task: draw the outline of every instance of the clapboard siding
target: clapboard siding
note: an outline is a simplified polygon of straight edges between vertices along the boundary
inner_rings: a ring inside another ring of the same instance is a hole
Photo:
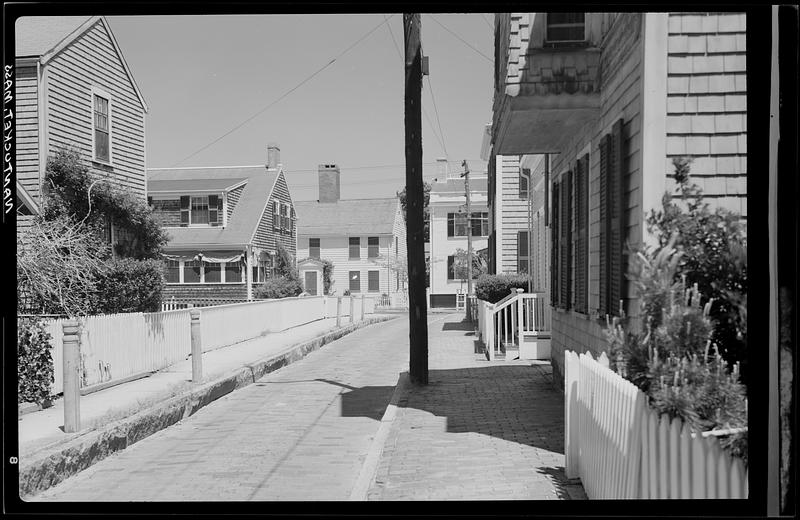
[[[531,172],[531,184],[533,196],[532,207],[531,240],[531,251],[532,285],[534,291],[544,293],[546,302],[550,301],[549,291],[550,287],[550,227],[546,226],[545,205],[545,193],[547,188],[545,174],[546,162],[543,155],[531,155],[521,157],[521,168],[529,168]]]
[[[502,198],[502,217],[500,273],[517,273],[518,259],[518,232],[528,230],[528,200],[519,197],[519,181],[521,169],[519,156],[503,156],[501,170],[498,174],[498,181],[501,187],[499,194]]]
[[[36,202],[40,202],[39,170],[38,101],[38,84],[36,67],[22,67],[16,69],[16,86],[15,90],[16,104],[16,123],[15,127],[16,135],[15,155],[16,155],[16,178]]]
[[[52,154],[59,149],[75,147],[89,163],[94,174],[109,176],[121,186],[143,197],[146,193],[144,109],[111,40],[103,22],[99,21],[45,64],[47,92],[48,141],[48,153]],[[92,163],[92,85],[102,89],[111,94],[111,168]]]
[[[296,258],[296,241],[295,232],[291,233],[278,230],[273,230],[273,201],[277,200],[282,203],[292,205],[292,201],[284,174],[281,170],[276,180],[271,194],[261,216],[258,227],[256,229],[252,242],[256,247],[270,251],[276,251],[278,242]]]
[[[691,168],[692,181],[702,187],[711,207],[720,206],[739,213],[746,218],[747,213],[746,100],[746,15],[742,13],[670,13],[668,18],[667,149],[665,168],[668,189],[673,190],[675,186],[672,159],[677,156],[690,155],[694,158]]]

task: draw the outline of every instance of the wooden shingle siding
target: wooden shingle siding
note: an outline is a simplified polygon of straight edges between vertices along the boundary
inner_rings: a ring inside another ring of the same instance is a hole
[[[102,23],[98,22],[45,64],[45,82],[47,86],[48,152],[51,155],[61,148],[75,147],[92,168],[93,173],[110,177],[116,183],[144,197],[146,192],[145,159],[144,110],[111,40]],[[111,168],[92,162],[93,114],[92,85],[111,94]]]
[[[180,200],[176,198],[177,199],[164,200],[153,199],[153,216],[161,227],[178,227],[181,223],[181,211]]]
[[[693,156],[690,172],[692,181],[702,187],[706,198],[712,208],[720,206],[747,216],[746,189],[747,160],[746,153],[747,128],[746,123],[746,15],[742,13],[671,13],[668,18],[667,149],[665,168],[668,189],[673,192],[675,185],[672,158],[684,155]]]
[[[226,208],[227,218],[230,220],[232,214],[235,207],[238,202],[245,187],[244,185],[231,190],[227,195],[227,210]],[[271,207],[267,209],[271,212]]]
[[[16,87],[15,92],[16,102],[15,119],[16,143],[15,147],[16,159],[16,176],[22,185],[36,202],[40,202],[39,169],[39,139],[38,118],[39,114],[38,105],[38,88],[36,67],[24,67],[16,69]]]
[[[276,200],[286,204],[292,204],[292,201],[283,171],[278,176],[267,204],[262,214],[252,242],[256,247],[270,251],[275,251],[279,242],[297,259],[301,259],[296,257],[296,242],[295,235],[288,232],[277,230],[273,230],[273,201]]]

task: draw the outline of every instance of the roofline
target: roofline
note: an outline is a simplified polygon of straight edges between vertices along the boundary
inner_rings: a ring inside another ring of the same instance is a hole
[[[361,233],[357,234],[337,232],[312,233],[310,232],[301,232],[298,228],[297,234],[298,238],[301,235],[308,235],[313,238],[319,236],[385,236],[394,236],[393,231],[385,232]]]
[[[175,244],[168,244],[161,249],[168,250],[180,250],[190,248],[203,248],[207,249],[220,248],[234,248],[238,247],[245,248],[253,244],[245,244],[235,243],[231,244],[219,243],[197,243]]]
[[[261,211],[252,232],[249,240],[252,243],[258,230],[258,227],[263,217],[273,193],[278,180],[283,173],[283,167],[279,168],[272,185],[265,199],[264,206]],[[291,194],[288,188],[288,181],[287,184],[287,193],[289,194],[290,202],[293,202],[291,198]],[[275,225],[273,221],[273,230]]]
[[[176,170],[199,169],[220,169],[243,168],[255,168],[259,167],[269,171],[270,169],[265,167],[265,165],[261,164],[259,165],[250,165],[228,166],[198,166],[176,167],[149,168],[146,168],[146,171],[157,170]],[[283,171],[282,169],[279,171]]]
[[[85,22],[49,50],[42,53],[39,59],[40,63],[44,65],[56,56],[74,41],[97,23],[98,21],[102,23],[111,40],[113,46],[122,63],[123,68],[131,83],[145,113],[148,113],[148,106],[133,76],[110,26],[104,16],[92,16]]]
[[[191,193],[202,193],[209,192],[211,193],[220,191],[221,190],[216,188],[210,189],[198,189],[162,190],[150,189],[148,188],[148,194],[168,194]],[[247,184],[249,179],[245,179],[234,184],[229,185],[222,188],[221,191],[226,192],[232,191],[232,190]],[[202,179],[186,179],[187,181],[196,180],[204,180]],[[160,181],[151,181],[155,183]]]
[[[36,202],[30,195],[18,179],[16,182],[16,188],[17,196],[22,198],[25,204],[32,212],[36,214],[40,214],[40,210],[39,206]]]

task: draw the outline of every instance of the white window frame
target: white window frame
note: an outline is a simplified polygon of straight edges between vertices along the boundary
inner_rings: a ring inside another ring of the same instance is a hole
[[[202,284],[214,285],[229,284],[244,284],[244,273],[242,277],[242,281],[236,282],[228,282],[226,279],[226,270],[227,262],[219,262],[220,268],[220,282],[210,282],[206,283],[205,278],[205,266],[208,262],[201,261],[200,278],[200,282],[190,282],[193,284],[197,283]],[[169,282],[168,285],[182,285],[186,284],[184,277],[185,260],[179,260],[179,282]],[[243,273],[247,266],[242,266],[242,271]]]
[[[584,13],[584,20],[583,24],[584,28],[583,39],[579,40],[548,40],[547,36],[548,28],[548,13],[544,13],[545,18],[543,40],[545,44],[555,45],[563,43],[567,44],[576,43],[585,43],[588,39],[588,21],[587,21],[589,13]],[[558,24],[561,25],[578,25],[576,24]]]
[[[90,125],[91,129],[92,157],[93,162],[109,166],[113,166],[113,119],[112,114],[113,100],[113,96],[109,93],[101,88],[96,86],[91,86]],[[108,122],[108,142],[109,156],[107,161],[103,159],[98,159],[97,156],[95,119],[94,115],[95,111],[95,97],[105,98],[108,102],[108,112],[107,116]]]

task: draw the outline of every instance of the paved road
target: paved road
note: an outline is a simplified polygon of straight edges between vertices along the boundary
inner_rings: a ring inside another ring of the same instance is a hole
[[[307,358],[267,375],[255,384],[221,398],[186,420],[137,443],[39,495],[35,500],[59,501],[192,501],[348,500],[400,373],[408,367],[408,319],[401,317],[396,320],[359,330],[310,354]]]

